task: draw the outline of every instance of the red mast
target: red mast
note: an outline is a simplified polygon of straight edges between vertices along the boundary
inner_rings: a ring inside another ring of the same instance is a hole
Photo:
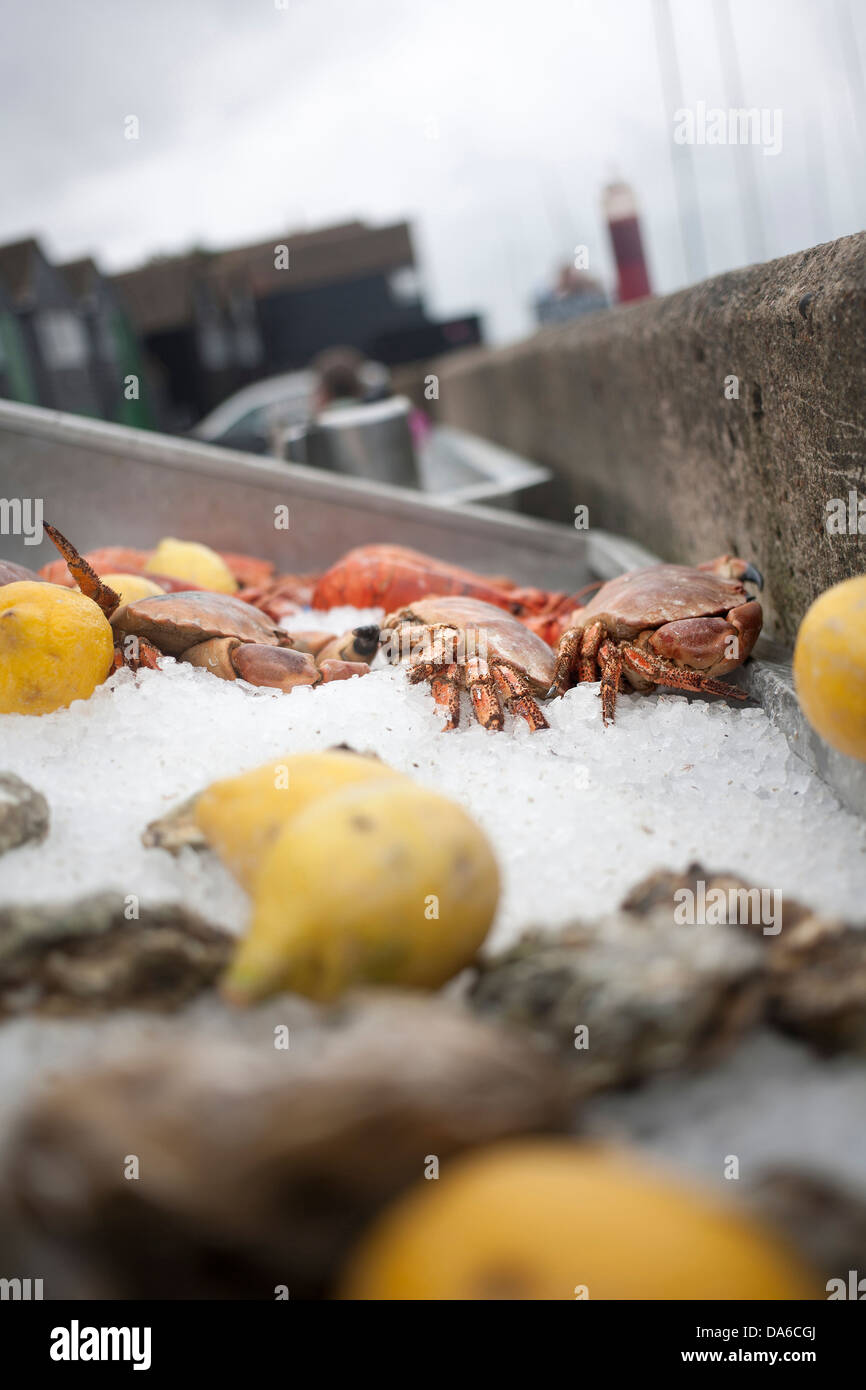
[[[642,242],[636,202],[631,188],[623,182],[616,182],[605,187],[603,195],[603,209],[607,221],[616,262],[618,279],[617,296],[619,302],[625,302],[649,296],[651,291]]]

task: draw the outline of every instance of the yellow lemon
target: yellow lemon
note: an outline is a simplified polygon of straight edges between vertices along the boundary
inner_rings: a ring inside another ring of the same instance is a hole
[[[362,782],[399,778],[403,775],[376,759],[340,749],[282,756],[239,776],[214,783],[198,796],[194,810],[195,821],[208,841],[239,880],[249,887],[264,853],[284,825],[317,800],[342,787]]]
[[[796,642],[793,665],[795,684],[801,706],[812,727],[835,749],[866,762],[866,574],[840,583],[822,594],[811,606],[802,621]]]
[[[331,999],[359,982],[382,983],[436,989],[472,961],[493,920],[499,892],[499,872],[489,842],[471,817],[457,804],[401,778],[346,787],[316,801],[282,828],[266,853],[254,881],[254,913],[249,933],[243,940],[223,982],[226,996],[234,1002],[247,1003],[284,988],[318,999]]]
[[[637,1154],[558,1139],[502,1143],[444,1164],[437,1182],[424,1182],[396,1201],[369,1229],[348,1264],[341,1291],[344,1298],[370,1300],[736,1300],[805,1299],[821,1297],[810,1273],[784,1244],[738,1211],[660,1172]]]
[[[45,583],[22,581],[0,587],[0,713],[44,714],[69,705],[74,699],[87,699],[108,674],[113,662],[113,632],[107,619],[95,603],[76,590]]]
[[[100,576],[103,582],[118,594],[122,603],[131,603],[147,597],[160,595],[165,592],[159,585],[143,576],[120,573],[111,573]]]
[[[166,537],[158,545],[152,554],[145,568],[150,571],[185,580],[200,587],[223,593],[235,593],[238,586],[226,564],[216,552],[203,544]]]

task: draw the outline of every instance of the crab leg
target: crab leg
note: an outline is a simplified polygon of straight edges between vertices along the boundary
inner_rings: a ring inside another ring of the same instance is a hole
[[[561,637],[558,645],[553,680],[547,695],[547,699],[563,695],[568,688],[571,681],[571,673],[577,662],[583,638],[583,628],[569,628]]]
[[[497,731],[503,729],[504,719],[494,680],[490,673],[487,662],[478,657],[472,657],[463,668],[463,678],[472,700],[475,717],[484,728]]]
[[[121,604],[120,596],[102,581],[90,565],[67,539],[53,526],[45,521],[44,529],[55,546],[66,561],[67,565],[81,592],[94,601],[108,618]]]
[[[652,653],[630,644],[623,644],[621,651],[626,665],[654,684],[686,689],[741,699],[748,698],[748,693],[728,683],[704,676],[701,672],[681,667],[668,662]]]
[[[432,661],[425,661],[414,664],[408,669],[407,676],[409,683],[416,684],[423,682],[431,682],[444,667],[444,663],[437,664]]]
[[[443,728],[449,730],[458,727],[460,710],[460,667],[455,663],[438,663],[431,660],[413,665],[408,672],[408,679],[411,685],[429,681],[434,700],[447,711],[448,718]]]
[[[145,638],[128,635],[123,638],[115,638],[115,645],[114,670],[125,667],[137,672],[140,667],[159,671],[159,658],[161,654],[157,648]]]
[[[601,672],[600,695],[602,703],[603,719],[605,726],[614,722],[616,701],[623,661],[623,650],[607,639],[600,647],[598,656]]]
[[[138,651],[138,662],[140,666],[155,670],[159,670],[159,659],[161,655],[158,648],[145,638],[139,638]]]
[[[585,628],[572,628],[564,633],[558,644],[553,683],[547,693],[547,698],[562,695],[572,682],[572,676],[576,667],[578,682],[591,682],[598,678],[596,668],[599,649],[605,635],[604,624],[598,619]]]
[[[580,648],[578,675],[579,682],[590,682],[596,680],[596,665],[600,647],[605,635],[604,627],[601,621],[595,621],[584,630]]]
[[[549,728],[549,724],[531,693],[524,677],[518,672],[506,665],[494,662],[491,668],[498,692],[511,713],[522,717],[533,731]]]
[[[443,727],[447,730],[455,729],[459,726],[460,712],[460,673],[457,663],[451,663],[435,672],[431,680],[431,688],[434,700],[448,715]]]

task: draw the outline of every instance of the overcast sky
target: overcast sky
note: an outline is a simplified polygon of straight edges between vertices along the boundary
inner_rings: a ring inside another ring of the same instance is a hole
[[[219,247],[355,217],[375,222],[411,218],[431,309],[439,315],[481,310],[494,341],[527,331],[531,296],[579,243],[589,247],[591,268],[609,284],[613,272],[599,205],[601,187],[613,174],[632,182],[639,201],[654,288],[665,292],[688,282],[672,173],[674,112],[665,104],[656,47],[653,0],[145,0],[0,0],[0,242],[35,232],[57,259],[91,253],[109,270],[126,269],[155,252],[174,252],[196,244]],[[866,219],[864,113],[856,100],[866,58],[866,5],[860,0],[729,0],[745,105],[782,112],[782,150],[776,157],[748,147],[696,146],[692,149],[709,274],[756,258],[743,219],[737,161],[753,162],[766,255],[779,255],[858,230]],[[732,105],[720,62],[713,0],[670,0],[686,107]],[[125,139],[125,117],[139,118],[140,139]]]

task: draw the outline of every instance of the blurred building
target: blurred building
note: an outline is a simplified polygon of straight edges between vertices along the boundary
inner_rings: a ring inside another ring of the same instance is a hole
[[[30,404],[38,404],[38,399],[33,364],[24,333],[8,293],[0,281],[0,396]]]
[[[424,305],[409,227],[405,222],[377,228],[354,221],[312,232],[301,233],[215,253],[197,251],[184,256],[155,260],[137,270],[114,277],[112,282],[149,354],[160,363],[169,394],[174,427],[186,427],[238,388],[260,378],[302,368],[320,351],[336,344],[351,346],[390,365],[427,356],[480,340],[480,321],[471,318],[438,325],[429,318]]]
[[[448,320],[427,322],[383,332],[374,338],[369,349],[370,356],[390,366],[395,366],[427,360],[463,348],[479,344],[482,340],[482,324],[478,314]]]
[[[5,291],[7,314],[11,312],[17,331],[12,331],[8,323],[5,336],[11,343],[15,365],[7,378],[11,384],[25,392],[16,399],[34,399],[40,404],[57,409],[98,416],[101,411],[88,332],[72,292],[62,274],[46,257],[36,240],[31,238],[0,247],[0,283]]]
[[[184,430],[245,385],[306,367],[322,349],[339,344],[354,347],[389,367],[422,361],[481,341],[481,321],[474,315],[437,323],[426,312],[408,224],[372,228],[357,221],[219,252],[195,249],[181,256],[158,257],[136,270],[107,278],[89,256],[55,267],[32,237],[0,248],[0,396],[141,427]]]
[[[140,340],[149,360],[155,364],[164,385],[168,427],[184,428],[250,377],[245,370],[243,341],[236,341],[231,309],[211,271],[214,258],[205,252],[195,251],[183,256],[156,258],[138,270],[113,277],[111,282]],[[261,346],[256,342],[253,357],[261,361]]]
[[[59,267],[68,285],[88,336],[92,375],[96,385],[101,415],[106,419],[129,425],[148,428],[155,424],[151,399],[152,389],[148,381],[138,339],[111,283],[100,271],[91,258],[84,258]]]

